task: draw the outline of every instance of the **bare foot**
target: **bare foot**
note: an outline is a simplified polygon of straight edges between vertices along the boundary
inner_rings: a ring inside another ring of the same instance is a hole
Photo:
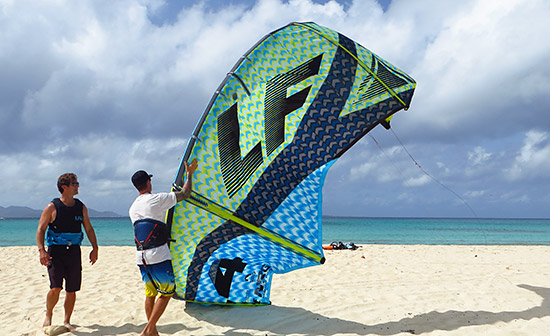
[[[144,332],[139,336],[159,336],[159,334],[157,333],[144,333]]]
[[[67,329],[69,332],[73,331],[77,329],[77,327],[70,324],[71,323],[66,322],[65,324],[64,322],[64,327],[67,328]]]
[[[43,323],[43,327],[47,327],[51,326],[51,322],[52,320],[51,315],[49,318],[47,315]]]
[[[151,331],[149,331],[143,330],[143,331],[140,336],[159,336],[159,334],[157,330],[156,331],[156,327],[155,330]]]

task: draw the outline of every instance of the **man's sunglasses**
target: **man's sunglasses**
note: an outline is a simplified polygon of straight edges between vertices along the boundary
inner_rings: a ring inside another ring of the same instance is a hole
[[[79,186],[79,182],[71,182],[67,185],[78,186]]]

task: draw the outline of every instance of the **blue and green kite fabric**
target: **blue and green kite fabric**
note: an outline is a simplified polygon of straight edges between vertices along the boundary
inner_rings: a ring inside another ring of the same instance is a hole
[[[191,198],[176,205],[167,215],[167,222],[171,224],[171,236],[174,241],[170,244],[178,295],[188,301],[222,304],[269,304],[270,284],[274,273],[284,273],[324,262],[321,232],[322,188],[327,171],[335,160],[379,123],[389,128],[389,118],[399,110],[408,108],[416,85],[411,77],[342,34],[314,23],[292,23],[265,36],[240,59],[219,87],[198,124],[188,145],[183,161],[199,160],[199,167],[193,178],[193,193]],[[183,163],[174,182],[182,186],[185,173]]]

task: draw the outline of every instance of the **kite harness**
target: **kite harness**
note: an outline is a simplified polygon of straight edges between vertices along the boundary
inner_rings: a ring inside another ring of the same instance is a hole
[[[141,251],[161,246],[169,241],[170,233],[167,225],[160,221],[152,219],[147,218],[135,221],[133,225],[134,226],[135,242],[137,250]]]

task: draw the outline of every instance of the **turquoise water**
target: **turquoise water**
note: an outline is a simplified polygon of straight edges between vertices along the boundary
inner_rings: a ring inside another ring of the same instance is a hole
[[[550,219],[470,219],[448,218],[353,218],[327,217],[323,220],[323,241],[337,240],[345,242],[349,241],[361,243],[380,244],[430,244],[453,245],[550,245]]]
[[[324,217],[323,222],[323,243],[329,243],[335,241],[376,244],[431,244],[454,245],[550,245],[550,219],[486,219],[390,218],[362,218],[340,217]],[[100,245],[109,246],[133,246],[133,233],[130,218],[91,218]],[[0,246],[27,246],[36,244],[36,229],[39,219],[6,219],[0,221]],[[90,245],[86,237],[83,245]]]

